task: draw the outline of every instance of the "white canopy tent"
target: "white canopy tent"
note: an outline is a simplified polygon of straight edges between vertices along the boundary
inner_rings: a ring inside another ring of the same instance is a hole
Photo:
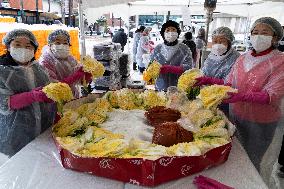
[[[82,8],[91,20],[95,20],[102,15],[106,13],[112,12],[116,17],[120,17],[124,20],[128,22],[129,16],[147,14],[154,14],[154,12],[165,13],[170,10],[172,14],[180,14],[183,7],[188,5],[190,2],[190,14],[206,14],[203,6],[204,0],[95,0],[82,0]],[[218,0],[217,3],[216,12],[225,13],[247,17],[249,17],[252,22],[256,19],[260,17],[267,16],[273,17],[278,20],[284,25],[284,0],[229,0],[231,1],[223,0]],[[82,43],[82,54],[84,54],[84,46]],[[81,42],[83,43],[85,37],[81,37]],[[79,27],[81,28],[81,33],[84,34],[83,30],[82,32],[83,27]]]

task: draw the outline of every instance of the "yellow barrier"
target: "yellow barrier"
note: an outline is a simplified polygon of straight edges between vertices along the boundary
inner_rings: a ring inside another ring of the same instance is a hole
[[[32,31],[36,38],[39,44],[39,47],[36,53],[36,59],[38,59],[40,57],[42,49],[48,43],[47,39],[50,32],[52,32],[52,30],[38,30],[36,31]],[[70,51],[73,56],[78,60],[80,60],[79,43],[79,34],[78,30],[69,30],[69,32],[71,39],[71,44]],[[6,53],[6,47],[1,42],[0,47],[0,55],[2,55]],[[2,42],[2,39],[5,35],[5,33],[0,33],[0,39]]]
[[[0,17],[0,22],[11,23],[12,22],[16,22],[16,19],[11,17],[12,18],[4,17]]]

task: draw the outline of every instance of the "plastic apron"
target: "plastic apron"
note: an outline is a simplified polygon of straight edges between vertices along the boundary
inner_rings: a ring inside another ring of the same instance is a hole
[[[246,150],[250,158],[270,188],[276,188],[277,183],[277,179],[275,175],[275,166],[280,150],[283,133],[283,107],[281,103],[284,96],[284,54],[277,50],[273,50],[273,51],[265,55],[255,57],[251,55],[251,51],[240,57],[236,62],[227,78],[227,82],[230,83],[241,92],[251,91],[252,92],[266,91],[270,97],[270,104],[262,104],[246,102],[230,103],[231,115],[237,126],[237,135],[240,141]]]
[[[56,110],[54,104],[50,103],[41,103],[35,102],[30,105],[19,110],[11,110],[9,107],[9,97],[12,95],[24,92],[28,92],[37,87],[42,87],[46,85],[50,82],[48,75],[36,61],[27,66],[0,66],[0,128],[1,126],[0,135],[0,152],[12,157],[17,152],[41,133],[51,126],[53,122]]]
[[[190,69],[194,67],[194,65],[191,52],[189,48],[184,44],[182,43],[178,43],[177,45],[168,47],[167,48],[165,44],[161,44],[157,46],[154,50],[153,54],[151,56],[151,61],[156,60],[161,64],[163,65],[182,66],[184,70],[184,71]],[[160,91],[162,90],[166,90],[169,86],[176,86],[179,76],[180,75],[169,73],[165,74],[160,74],[156,82],[156,89]]]
[[[49,46],[45,46],[42,54],[39,61],[41,65],[45,68],[49,75],[52,81],[56,82],[62,80],[71,75],[76,71],[78,70],[79,66],[77,62],[72,55],[68,56],[66,60],[61,60],[56,58],[52,52],[50,50]],[[77,83],[75,83],[70,86],[72,90],[74,96],[77,98],[79,97],[79,91],[77,88]]]

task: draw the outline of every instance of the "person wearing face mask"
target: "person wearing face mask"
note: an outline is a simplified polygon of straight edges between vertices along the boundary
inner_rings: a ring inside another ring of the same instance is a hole
[[[69,84],[72,90],[74,97],[78,98],[80,93],[77,85],[84,77],[88,81],[92,80],[90,74],[84,72],[74,57],[70,53],[70,35],[66,30],[58,29],[50,33],[48,37],[48,45],[43,48],[41,56],[39,60],[40,64],[46,69],[49,75],[53,82],[57,82],[60,81]]]
[[[234,88],[238,89],[238,93],[229,93],[229,98],[223,103],[230,103],[230,110],[231,117],[237,125],[237,136],[248,154],[252,162],[260,173],[270,188],[274,188],[274,181],[271,177],[273,166],[277,159],[280,149],[283,132],[282,110],[281,101],[284,96],[284,54],[277,50],[277,45],[283,36],[283,29],[278,21],[269,17],[263,17],[255,21],[251,29],[251,41],[253,49],[240,56],[236,61],[225,81],[217,78],[203,77],[197,79],[197,85],[220,84],[231,84]]]
[[[164,40],[164,43],[157,45],[153,52],[151,56],[151,61],[156,60],[162,65],[159,77],[156,81],[156,89],[160,91],[163,90],[167,90],[168,87],[172,86],[176,86],[179,76],[185,71],[189,69],[194,67],[193,63],[192,54],[189,48],[184,44],[178,42],[178,38],[181,32],[179,25],[177,22],[169,20],[165,24],[164,23],[160,32]]]
[[[41,89],[51,82],[48,75],[35,59],[35,53],[38,47],[38,43],[34,35],[30,31],[23,29],[17,29],[7,33],[3,39],[3,43],[7,49],[7,53],[0,57],[0,140],[0,152],[10,157],[12,156],[41,133],[51,126],[53,122],[56,110],[52,100],[48,99]]]
[[[238,53],[234,48],[233,49],[231,44],[234,39],[234,36],[231,30],[227,27],[220,27],[213,31],[212,36],[212,47],[211,52],[208,56],[208,57],[205,61],[202,70],[205,76],[214,77],[220,79],[225,79],[226,77],[229,73],[236,60],[240,55],[239,51]],[[227,115],[229,115],[229,105],[227,104],[222,104],[219,108]]]
[[[220,27],[213,31],[212,36],[212,46],[211,53],[209,54],[207,59],[205,61],[202,70],[205,76],[214,77],[221,79],[225,79],[226,77],[229,73],[236,60],[240,55],[240,53],[235,50],[232,46],[232,41],[234,40],[234,36],[231,30],[227,27]]]

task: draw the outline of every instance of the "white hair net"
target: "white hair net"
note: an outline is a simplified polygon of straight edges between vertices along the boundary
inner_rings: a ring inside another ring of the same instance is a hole
[[[3,44],[7,47],[9,47],[10,43],[15,39],[19,37],[24,37],[28,39],[29,39],[36,49],[38,48],[38,43],[33,33],[30,31],[26,29],[17,29],[13,30],[7,33],[4,37],[2,41]]]
[[[144,33],[145,32],[149,33],[152,29],[153,28],[148,27],[144,29]]]
[[[50,44],[55,41],[56,37],[60,35],[66,36],[67,39],[69,44],[70,44],[70,36],[68,32],[68,31],[62,29],[58,29],[56,30],[55,30],[49,34],[48,39],[48,44]]]
[[[232,42],[233,40],[234,42],[234,36],[230,28],[226,27],[221,27],[217,28],[217,29],[213,31],[212,36],[212,38],[216,36],[221,35],[225,36],[228,40]]]
[[[253,30],[256,26],[256,25],[261,24],[265,24],[269,26],[274,32],[277,37],[278,41],[280,41],[283,37],[283,29],[281,25],[276,19],[269,17],[264,17],[257,19],[254,23],[251,29],[251,33]]]

